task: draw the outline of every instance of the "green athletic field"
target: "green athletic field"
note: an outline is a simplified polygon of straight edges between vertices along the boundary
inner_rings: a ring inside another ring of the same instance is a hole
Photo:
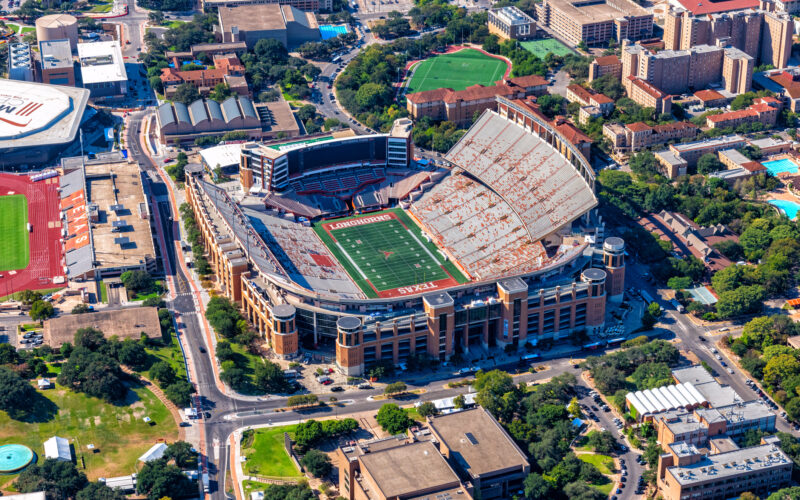
[[[27,230],[28,214],[28,207],[26,198],[22,195],[9,195],[0,197],[0,236],[0,271],[24,269],[29,264],[29,234]]]
[[[382,296],[395,296],[404,294],[394,289],[443,280],[452,281],[441,286],[451,286],[469,281],[450,261],[445,261],[435,245],[425,240],[418,226],[399,208],[359,216],[337,219],[315,224],[314,230],[354,281],[369,299]],[[335,224],[355,219],[385,215],[390,214],[397,218],[337,229],[325,229]]]
[[[507,68],[507,64],[503,61],[486,55],[477,50],[471,49],[465,49],[455,53],[439,55],[417,63],[413,69],[413,75],[407,87],[409,93],[444,88],[451,88],[455,90],[462,90],[474,84],[491,85],[502,78]]]
[[[550,52],[558,56],[563,56],[575,53],[561,42],[555,39],[542,39],[537,40],[520,42],[520,45],[525,49],[542,59]]]

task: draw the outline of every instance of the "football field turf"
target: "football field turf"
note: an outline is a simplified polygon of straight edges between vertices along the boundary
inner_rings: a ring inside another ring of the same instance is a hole
[[[541,59],[542,59],[550,52],[558,56],[565,56],[575,53],[557,39],[539,39],[541,40],[536,40],[520,42],[521,46]]]
[[[27,200],[24,195],[12,195],[0,196],[0,271],[17,270],[27,267],[29,260],[29,234],[27,230],[28,214]]]
[[[427,242],[419,229],[402,209],[392,209],[367,215],[327,221],[314,226],[314,230],[356,283],[369,298],[402,296],[445,288],[468,281],[452,262],[446,261],[433,243]]]
[[[471,49],[465,49],[458,52],[439,55],[417,63],[413,71],[413,75],[408,85],[408,93],[444,88],[451,88],[455,90],[462,90],[474,84],[491,85],[502,78],[507,68],[507,64],[502,60],[488,56],[477,50]]]

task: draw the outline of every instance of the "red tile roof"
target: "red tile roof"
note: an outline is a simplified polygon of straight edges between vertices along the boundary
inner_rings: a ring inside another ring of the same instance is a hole
[[[696,16],[700,15],[740,10],[759,7],[759,0],[723,0],[719,1],[703,0],[678,0],[682,6]]]
[[[652,97],[657,98],[665,98],[667,94],[665,94],[655,87],[647,82],[637,77],[631,76],[626,77],[636,86],[643,90]]]
[[[589,102],[592,95],[591,92],[582,86],[577,84],[572,84],[567,86],[567,90],[573,93],[578,96],[578,98],[587,103]]]
[[[607,56],[603,56],[595,58],[596,63],[601,66],[605,66],[620,65],[621,62],[618,56],[614,55]]]
[[[605,95],[600,93],[596,93],[592,95],[592,99],[599,104],[603,104],[614,103],[613,99],[612,99]]]
[[[578,145],[582,143],[592,143],[593,141],[585,134],[577,128],[563,116],[556,116],[554,120],[551,122],[554,128],[562,134],[568,141],[574,145]]]
[[[713,115],[708,116],[707,119],[713,123],[718,123],[731,120],[749,117],[757,117],[758,113],[754,110],[748,108],[748,109],[732,111],[724,113]]]
[[[774,75],[768,77],[783,87],[786,91],[789,96],[794,99],[800,98],[800,82],[794,80],[790,75],[785,72]]]
[[[776,108],[773,107],[766,103],[761,102],[763,103],[759,103],[751,105],[749,109],[751,109],[759,113],[772,112],[776,111]]]
[[[550,83],[546,79],[538,75],[527,75],[529,76],[516,77],[510,79],[510,83],[523,87],[547,86]]]
[[[694,93],[694,96],[704,102],[709,101],[713,101],[722,99],[726,98],[722,94],[714,90],[701,90]]]
[[[526,88],[542,86],[547,86],[549,82],[545,79],[537,75],[531,75],[509,79],[506,83],[502,80],[497,81],[495,85],[489,86],[485,86],[478,84],[468,87],[464,90],[456,91],[450,88],[443,88],[406,94],[406,98],[411,102],[417,104],[440,101],[451,103],[461,100],[466,101],[476,100],[493,96],[512,96],[516,93],[521,92]]]
[[[653,127],[650,126],[643,122],[637,122],[631,123],[626,125],[626,128],[635,133],[647,131],[653,131]]]
[[[765,166],[759,162],[755,161],[752,161],[741,164],[741,167],[751,172],[759,172],[767,170]]]
[[[653,127],[656,133],[664,133],[672,130],[685,129],[697,129],[697,126],[690,122],[682,121],[684,122],[674,122],[665,124],[657,125]]]
[[[410,102],[417,104],[438,101],[444,101],[444,100],[448,94],[454,92],[453,89],[447,88],[440,88],[437,89],[412,93],[407,94],[406,97]]]

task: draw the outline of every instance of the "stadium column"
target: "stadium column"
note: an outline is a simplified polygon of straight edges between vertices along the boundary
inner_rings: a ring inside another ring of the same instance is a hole
[[[362,324],[360,318],[353,316],[342,316],[337,321],[336,363],[345,375],[352,376],[362,375],[364,371],[363,348],[361,345],[362,331]]]
[[[581,280],[589,285],[589,290],[587,302],[586,321],[586,326],[594,332],[597,332],[603,327],[605,318],[606,297],[606,284],[607,274],[604,270],[595,268],[590,268],[583,271],[581,275]]]
[[[625,286],[625,273],[626,269],[625,262],[625,243],[623,239],[618,237],[608,237],[603,244],[603,261],[608,277],[608,283],[607,287],[608,295],[608,300],[612,302],[621,302],[623,298]]]
[[[280,304],[272,307],[272,344],[274,352],[282,359],[287,359],[295,357],[299,352],[299,342],[295,319],[296,311],[295,307],[289,304]]]
[[[502,323],[498,332],[497,344],[502,347],[511,344],[518,348],[526,343],[527,331],[527,311],[528,285],[520,278],[503,279],[497,283],[498,296],[502,304],[501,321]]]
[[[454,301],[450,295],[446,292],[438,292],[423,296],[423,302],[425,311],[428,318],[428,354],[442,361],[448,360],[453,353],[454,349]]]

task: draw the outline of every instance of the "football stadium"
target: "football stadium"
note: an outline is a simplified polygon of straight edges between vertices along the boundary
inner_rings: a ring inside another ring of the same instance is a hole
[[[607,301],[620,300],[624,289],[625,245],[620,238],[606,237],[601,219],[595,212],[594,174],[585,158],[564,138],[522,102],[498,98],[498,111],[485,111],[440,164],[414,160],[410,120],[398,119],[389,133],[347,137],[318,136],[303,141],[243,144],[240,165],[241,190],[227,190],[204,178],[203,171],[187,179],[187,194],[217,278],[226,295],[241,304],[244,314],[280,357],[293,358],[306,349],[330,352],[343,372],[355,376],[380,363],[401,364],[414,355],[446,360],[455,354],[479,355],[494,347],[522,349],[578,335],[592,336],[602,331]]]

